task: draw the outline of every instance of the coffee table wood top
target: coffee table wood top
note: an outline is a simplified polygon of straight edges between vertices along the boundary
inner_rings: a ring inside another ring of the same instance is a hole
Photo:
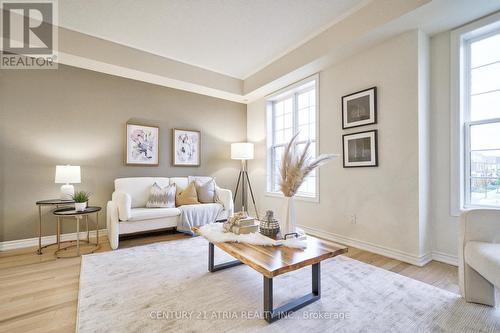
[[[282,246],[263,246],[244,243],[226,242],[213,242],[214,245],[269,278],[307,266],[320,262],[324,260],[347,252],[347,247],[333,243],[324,241],[315,237],[307,235],[307,247],[304,249],[299,249]],[[193,231],[199,234],[198,228],[194,227]]]

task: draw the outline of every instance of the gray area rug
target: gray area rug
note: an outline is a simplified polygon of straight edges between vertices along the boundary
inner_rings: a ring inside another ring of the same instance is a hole
[[[322,298],[295,313],[290,317],[268,325],[262,318],[262,275],[244,265],[213,273],[207,272],[208,244],[202,237],[198,237],[134,247],[110,252],[83,256],[81,269],[77,327],[78,332],[250,332],[258,331],[271,332],[349,332],[500,332],[500,309],[466,303],[457,295],[403,276],[342,256],[322,262]],[[279,276],[274,281],[275,306],[310,292],[311,284],[311,268],[304,269]],[[216,248],[216,262],[232,259]]]

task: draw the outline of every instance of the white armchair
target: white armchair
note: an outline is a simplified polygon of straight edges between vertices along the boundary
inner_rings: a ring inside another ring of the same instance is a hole
[[[500,288],[500,210],[494,210],[480,209],[463,212],[460,218],[459,249],[459,280],[461,293],[464,298],[469,302],[479,303],[492,306],[496,305],[498,291],[494,288]]]
[[[107,202],[107,229],[108,237],[112,249],[118,248],[119,244],[119,235],[136,233],[169,228],[176,228],[180,218],[181,212],[179,208],[146,208],[146,203],[148,199],[151,186],[155,182],[162,186],[175,183],[178,188],[185,188],[189,182],[189,177],[174,177],[170,178],[162,177],[136,177],[134,178],[121,178],[115,180],[115,190],[112,195],[111,201]],[[234,205],[231,191],[217,187],[216,191],[219,201],[223,205],[223,209],[217,217],[217,221],[221,221],[232,215],[234,210]]]

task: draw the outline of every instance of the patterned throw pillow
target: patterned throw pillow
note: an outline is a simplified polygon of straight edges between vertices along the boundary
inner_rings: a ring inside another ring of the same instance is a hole
[[[176,185],[172,184],[162,188],[155,182],[151,187],[150,192],[149,198],[146,204],[146,207],[151,208],[174,208],[175,206]]]
[[[195,184],[198,197],[198,201],[201,203],[212,203],[216,202],[216,185],[215,181],[212,177],[211,179],[205,182],[201,181],[200,179],[196,179]]]
[[[195,184],[196,183],[192,182],[182,191],[183,192],[177,193],[175,201],[176,201],[176,206],[189,205],[193,204],[197,204],[201,203],[198,200]]]

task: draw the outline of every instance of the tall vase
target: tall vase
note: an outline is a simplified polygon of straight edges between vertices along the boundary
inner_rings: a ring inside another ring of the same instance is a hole
[[[296,232],[296,218],[295,205],[295,201],[294,197],[284,197],[284,201],[282,211],[280,226],[282,237],[283,237],[287,234]]]

